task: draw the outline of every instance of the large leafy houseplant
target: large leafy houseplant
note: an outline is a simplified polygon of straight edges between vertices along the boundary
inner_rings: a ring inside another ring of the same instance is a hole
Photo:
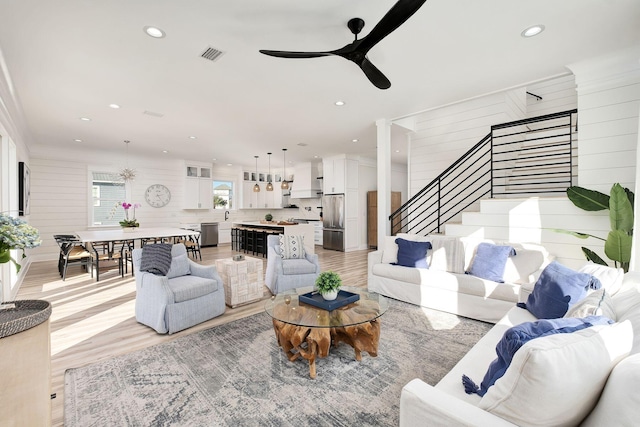
[[[564,230],[556,230],[583,239],[591,237],[604,241],[604,250],[607,257],[626,272],[628,271],[631,258],[631,254],[634,218],[634,193],[617,183],[611,187],[610,196],[595,190],[587,189],[577,186],[567,188],[567,195],[574,205],[586,211],[599,211],[608,209],[609,213],[611,230],[606,239],[586,233]],[[588,260],[601,265],[608,265],[599,255],[586,247],[582,247],[583,252]]]

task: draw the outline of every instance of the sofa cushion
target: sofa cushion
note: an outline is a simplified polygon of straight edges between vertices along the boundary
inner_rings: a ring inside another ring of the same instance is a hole
[[[627,357],[620,361],[613,369],[607,380],[605,387],[597,405],[581,425],[581,427],[624,426],[632,426],[638,424],[638,408],[640,408],[640,393],[637,392],[637,388],[640,383],[640,354],[635,354]]]
[[[218,287],[217,281],[209,278],[204,278],[197,276],[187,275],[173,278],[168,281],[169,287],[174,295],[174,302],[177,303],[194,299],[208,294],[217,291]]]
[[[500,378],[504,375],[517,351],[530,340],[554,334],[570,333],[596,325],[604,325],[614,323],[610,319],[600,316],[591,316],[583,319],[573,318],[564,319],[542,320],[523,323],[512,327],[506,331],[496,347],[497,358],[492,361],[479,387],[467,376],[463,374],[463,383],[466,394],[475,393],[483,397],[489,388]]]
[[[411,268],[388,264],[379,263],[372,266],[372,275],[420,286],[433,287],[444,290],[483,297],[513,302],[514,304],[518,301],[519,289],[519,285],[509,284],[508,283],[502,284],[463,274],[456,274],[433,269],[421,269]]]
[[[529,341],[516,352],[511,364],[502,378],[496,381],[479,403],[479,407],[520,426],[561,425],[578,425],[589,413],[595,405],[613,367],[628,354],[633,336],[633,331],[629,322],[625,322],[604,326],[596,326],[568,334],[556,334]]]
[[[306,259],[284,259],[282,262],[283,269],[283,273],[286,275],[311,274],[316,272],[316,265]]]
[[[500,245],[496,245],[482,242],[478,246],[468,273],[474,276],[502,283],[504,282],[503,276],[508,257],[517,254],[512,246]]]
[[[172,258],[171,265],[167,275],[168,278],[172,278],[186,275],[190,274],[190,266],[188,257],[186,253],[184,253],[179,255]]]
[[[140,268],[141,271],[146,271],[154,274],[163,276],[167,275],[171,266],[172,258],[172,245],[160,243],[161,244],[153,244],[145,245],[142,249]]]
[[[588,295],[573,306],[568,310],[564,317],[567,318],[573,317],[578,318],[594,315],[604,316],[615,321],[618,319],[614,309],[612,300],[604,287]]]
[[[282,259],[304,259],[305,255],[304,244],[304,236],[300,235],[285,235],[279,234],[279,242],[281,251],[281,255]]]
[[[532,292],[529,296],[526,303],[518,303],[518,306],[525,308],[540,319],[544,319],[559,318],[564,316],[570,307],[583,298],[586,294],[588,289],[599,289],[601,286],[600,282],[594,277],[585,273],[579,273],[554,261],[545,268],[535,285]]]
[[[400,238],[396,238],[395,242],[398,246],[397,260],[397,264],[401,266],[419,268],[428,268],[427,260],[426,258],[428,249],[431,249],[431,243],[427,242],[421,242],[411,241]]]
[[[431,255],[428,259],[430,268],[436,270],[452,272],[453,273],[464,274],[465,250],[464,246],[459,238],[444,236],[437,236],[433,235],[431,240],[432,248]]]
[[[624,270],[621,268],[617,268],[596,264],[592,262],[589,262],[578,270],[579,272],[589,274],[595,277],[599,280],[610,296],[614,295],[621,289],[624,276]]]

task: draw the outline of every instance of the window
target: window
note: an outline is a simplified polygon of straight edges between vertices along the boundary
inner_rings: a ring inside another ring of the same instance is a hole
[[[214,198],[213,203],[214,209],[221,209],[226,210],[235,208],[234,203],[234,181],[213,181],[213,196]]]
[[[92,172],[92,216],[91,225],[118,225],[120,221],[124,219],[124,210],[117,205],[126,199],[126,193],[124,181],[116,175],[108,172]]]

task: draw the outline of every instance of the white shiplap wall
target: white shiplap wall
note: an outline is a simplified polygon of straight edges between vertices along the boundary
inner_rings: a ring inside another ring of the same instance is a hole
[[[579,159],[579,185],[608,193],[612,185],[617,182],[626,187],[634,188],[636,172],[636,153],[638,141],[638,123],[640,111],[640,47],[637,47],[569,66],[576,75],[578,98],[580,146]]]
[[[419,191],[469,149],[489,133],[491,125],[502,123],[523,118],[526,108],[525,88],[521,88],[510,91],[498,93],[464,102],[417,114],[415,118],[416,130],[411,136],[410,149],[410,175],[409,188],[410,196]]]

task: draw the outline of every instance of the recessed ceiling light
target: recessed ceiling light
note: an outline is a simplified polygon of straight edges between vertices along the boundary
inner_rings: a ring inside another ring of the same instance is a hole
[[[396,153],[400,153],[400,150],[395,150]]]
[[[108,105],[110,106],[109,107],[113,109],[119,109],[120,107],[120,105],[113,103]]]
[[[345,102],[343,101],[339,101],[341,100],[335,102],[336,107],[337,106],[344,106],[345,104]]]
[[[527,28],[523,31],[522,30],[521,36],[526,38],[535,36],[541,33],[545,29],[544,25],[537,24],[539,25],[534,25]]]
[[[151,37],[156,38],[161,38],[165,37],[165,32],[162,30],[156,27],[150,26],[145,26],[144,28],[144,32]]]
[[[81,117],[80,120],[83,121],[91,121],[91,119],[86,117]]]
[[[189,140],[190,139],[194,140],[198,138],[195,136],[189,136]]]
[[[80,139],[74,139],[74,142],[78,142],[78,143],[83,141]]]
[[[314,158],[318,158],[318,155],[314,155]]]
[[[170,152],[167,150],[163,150],[162,153],[167,154]]]
[[[357,142],[360,140],[356,139],[352,139],[352,142],[356,143]]]
[[[231,166],[234,164],[231,163],[227,163],[227,166]]]

